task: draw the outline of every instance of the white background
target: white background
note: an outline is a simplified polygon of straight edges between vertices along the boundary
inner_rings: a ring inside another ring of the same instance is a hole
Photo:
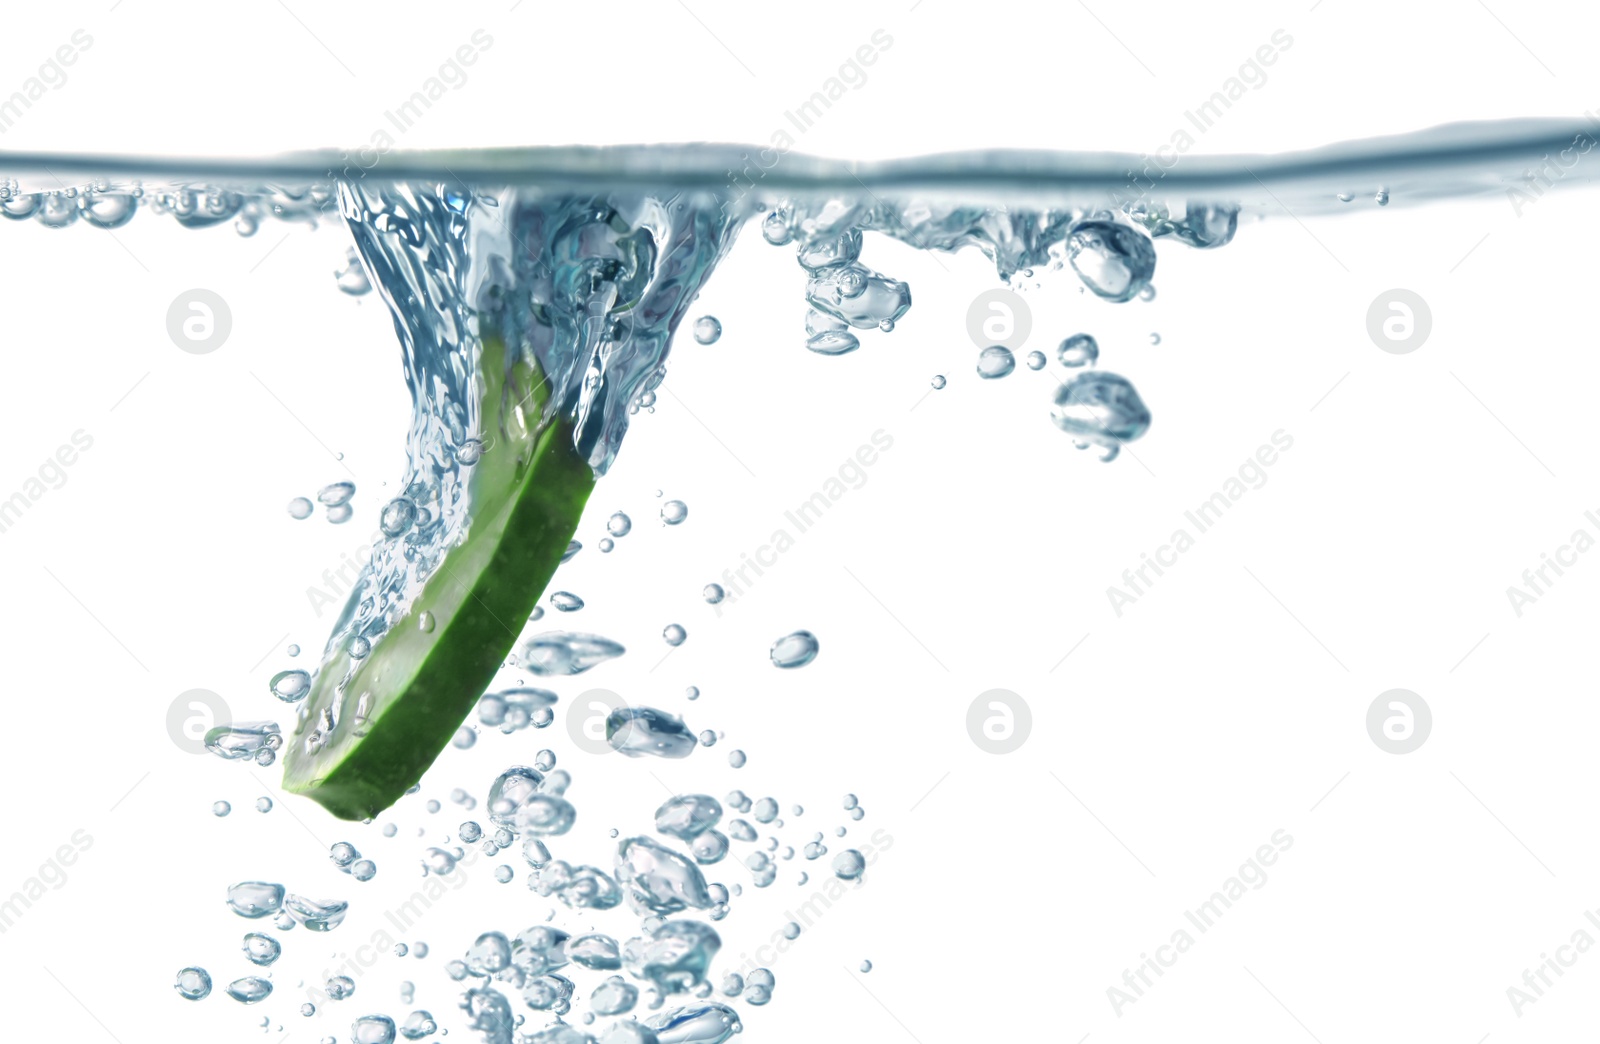
[[[1047,375],[977,381],[965,310],[996,279],[976,254],[934,258],[873,238],[863,260],[912,284],[915,304],[896,332],[832,360],[802,350],[800,275],[788,253],[745,235],[701,299],[727,332],[716,346],[678,345],[658,412],[641,417],[578,533],[586,548],[555,582],[590,603],[568,623],[620,639],[632,652],[589,678],[727,735],[686,762],[661,765],[582,756],[556,727],[449,752],[394,814],[395,840],[276,794],[275,774],[184,754],[168,739],[167,707],[188,688],[220,692],[240,719],[284,715],[265,687],[291,640],[315,651],[328,631],[305,594],[370,534],[401,470],[406,404],[389,322],[377,300],[336,293],[342,229],[187,232],[148,214],[119,232],[0,227],[9,348],[0,494],[14,493],[79,428],[95,443],[0,541],[10,718],[0,896],[20,887],[79,829],[94,843],[0,940],[11,1028],[88,1040],[260,1040],[345,1038],[356,1014],[405,1014],[395,983],[415,980],[418,1006],[452,1015],[456,992],[439,967],[482,931],[536,924],[548,910],[517,881],[500,887],[481,858],[405,941],[430,943],[432,960],[383,960],[315,1021],[295,1014],[309,983],[358,948],[417,885],[416,858],[469,817],[448,802],[549,742],[572,773],[580,826],[562,856],[608,866],[608,827],[639,833],[666,788],[772,795],[808,809],[783,832],[792,844],[839,824],[846,790],[894,840],[867,878],[779,959],[774,1004],[746,1015],[747,1039],[951,1042],[973,1039],[1574,1040],[1593,1031],[1600,956],[1590,951],[1519,1017],[1505,993],[1600,909],[1592,804],[1594,555],[1516,617],[1505,592],[1600,507],[1593,466],[1590,228],[1600,196],[1566,185],[1518,215],[1501,193],[1468,203],[1377,209],[1361,184],[1347,214],[1307,223],[1276,214],[1212,254],[1162,244],[1154,302],[1105,306],[1057,272],[1028,287],[1038,349],[1087,329],[1153,408],[1155,427],[1118,463],[1100,466],[1049,425]],[[1469,118],[1580,114],[1600,101],[1585,12],[1573,5],[1250,4],[964,8],[945,2],[813,5],[779,13],[713,0],[553,11],[533,0],[384,16],[299,3],[225,7],[124,2],[12,11],[0,49],[0,93],[9,92],[79,27],[95,39],[69,76],[0,138],[0,149],[221,154],[358,143],[479,26],[495,38],[469,80],[406,135],[405,147],[700,140],[760,141],[879,27],[895,46],[798,147],[849,158],[992,146],[1149,150],[1280,27],[1296,45],[1197,147],[1207,153],[1285,149]],[[220,907],[225,884],[253,877],[356,905],[339,934],[286,936],[272,1000],[250,1011],[223,997],[246,925]],[[815,530],[719,619],[697,596],[881,427],[895,444]],[[1146,597],[1117,617],[1104,593],[1281,428],[1295,445]],[[1143,999],[1116,1014],[1105,993],[1281,828],[1294,847]],[[235,316],[229,342],[205,357],[178,352],[164,329],[171,298],[196,285],[222,293]],[[1417,691],[1433,708],[1434,734],[1415,754],[1387,755],[1366,736],[1367,705],[1394,686]],[[1368,304],[1393,286],[1421,293],[1434,314],[1430,340],[1409,356],[1379,352],[1364,329]],[[967,705],[996,686],[1028,700],[1034,731],[1016,754],[985,755],[966,736]],[[802,898],[797,861],[722,924],[730,957],[764,941]],[[286,500],[354,476],[357,516],[343,527],[288,519]],[[797,626],[819,634],[823,654],[803,671],[774,672],[766,646]],[[323,855],[334,840],[351,840],[380,865],[370,885],[337,875]],[[177,967],[207,966],[218,991],[192,1006],[170,991]],[[595,552],[604,518],[620,507],[637,525],[610,557]],[[657,488],[691,507],[683,527],[657,525]],[[660,627],[675,620],[691,637],[665,660]]]

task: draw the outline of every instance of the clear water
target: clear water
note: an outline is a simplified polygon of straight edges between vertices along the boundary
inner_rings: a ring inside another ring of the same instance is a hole
[[[624,447],[631,417],[653,405],[680,325],[703,345],[723,335],[718,317],[695,312],[694,301],[745,226],[796,257],[795,299],[806,302],[794,342],[824,356],[866,349],[914,307],[914,287],[861,261],[872,232],[927,251],[981,250],[1003,283],[1047,268],[1071,271],[1087,292],[1114,303],[1148,298],[1164,251],[1226,247],[1245,216],[1334,211],[1360,200],[1397,207],[1450,196],[1537,191],[1540,158],[1569,147],[1588,127],[1542,121],[1455,128],[1284,158],[1192,159],[1169,171],[1147,157],[983,153],[867,166],[794,159],[770,173],[737,148],[542,150],[386,158],[387,178],[332,178],[326,156],[247,165],[197,164],[175,171],[153,161],[14,156],[0,188],[0,213],[11,220],[116,229],[146,209],[193,228],[228,223],[247,236],[271,220],[344,225],[354,244],[334,288],[355,297],[375,292],[391,311],[413,407],[401,493],[382,506],[381,540],[329,638],[325,655],[345,649],[358,659],[373,650],[473,524],[470,469],[497,445],[477,407],[481,337],[491,328],[546,375],[550,393],[536,425],[569,419],[575,447],[602,477]],[[298,960],[299,933],[329,933],[373,913],[349,896],[311,900],[275,882],[211,883],[232,913],[263,928],[243,935],[244,959],[264,972],[232,980],[220,992],[241,1005],[275,1005],[361,1044],[427,1039],[454,1025],[487,1042],[721,1044],[777,992],[771,971],[732,959],[719,927],[746,887],[774,887],[781,864],[797,857],[836,888],[856,887],[868,874],[867,846],[786,825],[776,797],[641,793],[659,836],[616,837],[612,866],[575,865],[558,857],[569,832],[599,830],[566,795],[573,778],[548,749],[527,765],[482,764],[473,785],[488,787],[480,818],[461,822],[453,844],[419,849],[417,871],[433,879],[460,877],[467,849],[514,854],[482,887],[499,887],[521,874],[534,896],[551,901],[548,924],[484,931],[465,952],[442,954],[428,970],[457,981],[461,1010],[440,1018],[360,995],[350,975],[316,976],[320,953]],[[1065,331],[1054,359],[1066,371],[1047,406],[1064,435],[1107,461],[1149,429],[1160,408],[1104,367],[1092,334]],[[578,754],[683,759],[718,739],[659,709],[614,706]],[[560,682],[628,652],[600,634],[544,630],[536,617],[512,657],[515,668]],[[511,733],[550,726],[561,694],[518,686],[486,694],[454,745],[467,750],[481,728]],[[299,721],[225,723],[205,736],[209,751],[245,765],[268,766]],[[360,490],[342,481],[288,503],[292,518],[344,522]],[[797,671],[825,653],[813,633],[800,629],[771,643],[772,665]],[[985,380],[1007,379],[1019,362],[1000,328],[972,364]],[[311,689],[312,671],[287,667],[272,677],[271,692],[293,714]],[[328,856],[354,887],[386,870],[340,841]],[[210,975],[198,965],[178,970],[174,989],[186,1000],[215,1003]],[[556,589],[546,599],[555,611],[597,617],[578,593]],[[602,553],[630,534],[635,521],[619,512],[608,521]],[[684,524],[689,505],[668,499],[658,511],[662,525]],[[796,998],[798,1009],[825,1026],[825,998]],[[76,188],[44,187],[45,170],[83,175]],[[868,813],[853,793],[840,804],[852,823]],[[421,944],[395,947],[395,957],[427,958]],[[689,636],[671,623],[662,636],[674,648]],[[298,975],[314,979],[310,992],[281,988]],[[1036,370],[1052,361],[1036,351],[1021,362]],[[703,594],[714,605],[729,595],[714,583]],[[461,788],[452,798],[469,810],[478,801]],[[806,930],[793,921],[781,933],[792,941]],[[224,953],[194,955],[223,967]]]

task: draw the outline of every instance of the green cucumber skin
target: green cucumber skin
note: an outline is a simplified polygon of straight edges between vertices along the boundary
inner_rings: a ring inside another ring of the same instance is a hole
[[[373,817],[406,794],[443,750],[501,667],[562,559],[596,481],[590,464],[575,450],[572,426],[555,421],[531,440],[508,440],[498,448],[502,456],[487,464],[514,478],[503,499],[490,495],[483,514],[472,519],[465,542],[449,551],[408,610],[355,669],[343,694],[334,689],[351,664],[342,650],[324,663],[307,702],[314,714],[331,702],[341,707],[335,740],[315,754],[305,751],[303,734],[286,737],[284,789],[312,798],[338,818],[357,821]],[[353,710],[362,693],[373,693],[375,702],[364,732],[354,733]],[[423,632],[417,620],[421,612],[437,607],[433,632]],[[486,361],[498,364],[501,345],[485,343]]]

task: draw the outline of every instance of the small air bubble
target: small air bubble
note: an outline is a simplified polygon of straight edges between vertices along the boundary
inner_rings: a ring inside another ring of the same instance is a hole
[[[696,320],[693,327],[693,334],[695,339],[699,344],[708,345],[715,343],[720,337],[722,333],[722,328],[719,320],[712,316],[706,315]]]
[[[1015,358],[1010,349],[1002,345],[991,345],[980,352],[976,368],[979,376],[986,380],[993,380],[1005,377],[1013,372],[1015,367]]]

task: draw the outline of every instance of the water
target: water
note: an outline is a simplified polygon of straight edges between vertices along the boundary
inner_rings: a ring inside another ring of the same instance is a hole
[[[311,687],[311,677],[309,672],[296,669],[279,672],[271,678],[270,687],[274,696],[286,703],[295,703],[309,694]]]
[[[277,722],[239,722],[231,724],[215,726],[206,733],[204,741],[206,749],[220,757],[231,761],[258,760],[264,752],[271,752],[281,745],[281,730]]]
[[[519,647],[514,658],[523,668],[536,675],[553,676],[580,674],[609,659],[622,655],[626,651],[620,644],[595,635],[563,632],[551,632],[533,636]]]
[[[980,378],[991,380],[1002,378],[1012,373],[1016,364],[1015,357],[1009,349],[1001,345],[992,345],[980,351],[977,362],[977,372]]]
[[[768,653],[774,666],[785,669],[793,669],[805,666],[813,662],[820,650],[820,642],[810,631],[800,630],[780,638],[773,645]]]
[[[341,899],[321,902],[290,894],[283,901],[283,908],[296,923],[313,932],[331,932],[341,924],[350,905]]]
[[[686,758],[695,751],[697,740],[695,735],[681,720],[667,713],[648,707],[616,709],[608,715],[605,722],[606,739],[611,748],[630,757],[649,756],[670,759]]]
[[[714,317],[709,315],[701,317],[695,321],[693,328],[694,337],[699,344],[709,345],[714,343],[721,338],[722,330],[720,322]]]
[[[689,909],[705,910],[713,906],[705,879],[692,861],[663,845],[641,836],[619,842],[616,859],[617,880],[626,893],[629,904],[637,911],[666,915]]]
[[[195,967],[179,969],[174,987],[181,997],[187,1000],[195,1001],[205,999],[212,991],[212,981],[209,975],[203,968]]]
[[[562,591],[556,591],[549,596],[549,600],[553,607],[562,612],[574,612],[583,608],[585,603],[581,597],[570,592]]]
[[[455,157],[448,182],[407,181],[404,172],[428,161],[404,156],[390,167],[397,180],[309,185],[289,190],[223,185],[151,192],[127,180],[147,168],[144,162],[57,164],[51,170],[91,168],[103,181],[76,196],[73,208],[146,207],[201,226],[233,218],[344,221],[365,272],[395,315],[414,406],[407,471],[399,484],[418,516],[380,543],[330,638],[324,658],[334,668],[337,649],[358,650],[378,639],[464,532],[471,510],[467,471],[491,442],[472,393],[480,331],[492,329],[535,359],[552,386],[536,424],[569,417],[575,446],[603,474],[619,451],[632,414],[663,380],[672,334],[744,222],[756,219],[767,242],[794,248],[805,276],[807,346],[826,355],[854,351],[867,330],[880,336],[913,306],[910,287],[859,262],[863,232],[883,234],[928,251],[976,248],[989,256],[1002,280],[1035,268],[1068,265],[1091,292],[1112,301],[1132,300],[1150,283],[1161,238],[1208,250],[1233,237],[1240,212],[1265,213],[1279,202],[1303,214],[1338,205],[1326,185],[1337,178],[1383,178],[1386,198],[1400,203],[1494,189],[1551,146],[1569,143],[1581,127],[1540,121],[1495,127],[1447,128],[1402,140],[1335,147],[1316,155],[1252,161],[1249,177],[1225,161],[1197,156],[1147,184],[1127,172],[1144,167],[1130,158],[974,154],[842,170],[798,157],[759,186],[728,185],[729,154],[711,148],[606,153],[610,190],[572,192],[570,164],[597,158],[581,150],[534,150],[495,160],[499,178],[474,179],[474,157]],[[60,193],[7,186],[9,216],[47,220]],[[323,486],[317,498],[331,522],[347,519],[354,484],[342,481]],[[1109,457],[1144,429],[1125,425],[1085,433]],[[620,512],[609,525],[613,537],[625,536],[632,523]],[[651,186],[646,171],[664,171],[672,187]],[[1014,204],[1019,184],[1038,202]],[[999,362],[986,362],[979,372],[999,377]],[[716,319],[700,317],[702,335]]]
[[[287,892],[282,885],[263,882],[244,882],[231,886],[227,891],[226,903],[237,915],[250,919],[259,919],[276,914],[281,908]]]
[[[392,1044],[396,1034],[396,1027],[393,1020],[384,1015],[366,1015],[355,1020],[350,1030],[352,1044]]]
[[[1063,367],[1075,368],[1094,364],[1099,356],[1099,348],[1094,336],[1080,333],[1069,336],[1060,343],[1057,350],[1057,359]]]
[[[1131,226],[1111,221],[1091,219],[1077,223],[1066,239],[1066,251],[1069,262],[1086,287],[1102,298],[1119,303],[1131,300],[1148,286],[1156,267],[1155,248],[1149,237]],[[1217,242],[1203,245],[1219,245],[1231,238],[1231,231]]]
[[[251,963],[261,966],[271,965],[281,954],[281,946],[275,938],[259,933],[249,933],[243,939],[243,949],[246,957]]]
[[[278,169],[188,171],[208,184],[134,186],[133,179],[165,175],[141,163],[55,163],[107,180],[71,197],[37,179],[0,190],[8,218],[113,229],[147,209],[192,226],[282,220],[344,224],[355,244],[333,282],[352,297],[373,292],[394,314],[413,407],[404,473],[381,493],[339,480],[289,502],[290,517],[341,523],[368,497],[378,506],[381,537],[314,669],[276,671],[269,688],[293,722],[224,722],[205,735],[206,749],[244,770],[272,763],[286,736],[304,738],[313,676],[347,671],[376,648],[475,521],[472,470],[492,460],[502,441],[471,391],[481,382],[485,333],[504,339],[546,375],[550,393],[526,419],[532,427],[567,422],[573,446],[600,476],[618,459],[635,416],[655,405],[679,325],[711,353],[753,352],[747,332],[696,311],[693,302],[743,227],[796,257],[794,348],[829,357],[880,349],[917,305],[915,287],[862,262],[877,236],[933,252],[975,248],[1013,285],[1051,271],[1122,307],[1152,299],[1157,268],[1169,250],[1213,250],[1248,232],[1239,219],[1276,213],[1280,202],[1307,216],[1336,208],[1346,185],[1381,207],[1500,190],[1538,155],[1570,142],[1572,127],[1541,123],[1460,130],[1253,163],[1250,179],[1226,162],[1197,157],[1145,184],[1128,177],[1132,159],[1028,154],[952,157],[850,169],[798,157],[758,184],[728,183],[731,153],[714,149],[523,152],[451,162],[448,176],[427,157],[394,156],[389,180],[318,182],[319,161]],[[783,825],[777,798],[727,800],[743,817],[723,822],[720,802],[690,790],[662,802],[655,784],[608,754],[679,761],[692,776],[716,735],[652,707],[621,707],[604,716],[599,746],[573,773],[621,779],[660,838],[624,835],[601,867],[555,857],[570,835],[603,833],[565,793],[572,778],[538,756],[534,766],[486,765],[472,742],[456,743],[495,835],[462,823],[456,841],[521,852],[529,890],[580,936],[553,925],[479,936],[459,963],[461,1014],[309,1012],[332,1033],[370,1044],[429,1037],[446,1019],[486,1041],[585,1039],[577,1028],[549,1019],[585,1008],[608,1019],[659,1004],[644,1024],[665,1044],[717,1044],[742,1028],[741,1012],[773,1001],[776,981],[768,970],[732,971],[722,937],[748,928],[727,914],[743,897],[705,876],[725,869],[756,888],[774,888],[780,864],[797,855],[852,886],[869,881],[866,855]],[[1061,329],[1054,361],[1070,372],[1028,394],[1067,438],[1109,460],[1151,430],[1153,412],[1130,380],[1104,368],[1094,336]],[[359,900],[309,900],[274,883],[246,882],[227,889],[227,906],[243,918],[322,933],[360,917]],[[596,634],[555,631],[527,635],[512,654],[514,668],[557,685],[626,654],[622,644]],[[510,734],[553,726],[582,689],[553,692],[516,686],[482,696],[476,725]],[[294,964],[337,1002],[357,991],[350,976],[321,977],[299,936],[245,935],[245,959],[259,965]],[[466,879],[465,850],[433,835],[413,847],[429,879]],[[974,365],[995,394],[1023,382],[1014,348],[997,343],[979,349]],[[818,638],[804,629],[777,638],[767,655],[789,672],[817,660]],[[617,510],[596,546],[622,559],[648,536]],[[371,881],[378,865],[342,841],[329,854],[345,882]],[[273,1004],[271,980],[246,976],[224,990],[242,1004]],[[211,978],[194,965],[178,972],[179,996],[203,1001]],[[716,967],[722,994],[742,1007],[688,1002]],[[618,1041],[644,1032],[624,1018],[591,1034]],[[556,589],[548,602],[562,613],[585,608],[577,593]],[[670,499],[658,511],[665,527],[684,523],[688,506]],[[858,822],[867,811],[849,794],[843,817]],[[688,634],[675,622],[662,635],[674,649]],[[1052,361],[1035,351],[1022,360],[1033,371]],[[727,593],[713,583],[701,595],[715,606]],[[806,998],[806,1007],[826,1019],[826,998]],[[803,927],[785,921],[782,937],[802,940]],[[950,396],[972,371],[952,371]],[[726,765],[744,767],[745,751],[732,751]]]
[[[663,995],[688,991],[705,981],[706,974],[721,947],[721,938],[715,930],[702,922],[680,919],[663,922],[645,937],[636,937],[628,941],[623,950],[624,968],[636,978],[652,982]]]
[[[1075,375],[1056,390],[1051,418],[1058,427],[1072,435],[1080,445],[1098,444],[1108,457],[1115,454],[1122,444],[1142,436],[1150,428],[1151,414],[1131,383],[1116,374],[1095,371]]]
[[[400,1034],[409,1040],[419,1040],[431,1035],[438,1029],[437,1024],[434,1020],[432,1014],[426,1010],[416,1010],[407,1016],[399,1028]]]
[[[864,856],[858,851],[854,849],[846,849],[835,856],[832,862],[832,868],[835,875],[841,879],[853,881],[861,878],[865,871],[866,863]]]
[[[624,1014],[632,1010],[637,1003],[639,995],[638,989],[621,976],[611,976],[592,992],[589,998],[590,1007],[598,1015],[608,1016]]]
[[[660,806],[655,812],[655,828],[658,832],[691,842],[706,831],[716,826],[722,815],[722,805],[712,796],[703,794],[685,794],[675,796]]]
[[[262,977],[248,976],[230,982],[225,991],[234,1000],[246,1005],[258,1003],[268,998],[273,993],[273,985],[271,981]]]
[[[735,1010],[721,1004],[710,1004],[676,1009],[649,1020],[649,1025],[656,1031],[656,1038],[660,1044],[721,1044],[744,1029]]]

